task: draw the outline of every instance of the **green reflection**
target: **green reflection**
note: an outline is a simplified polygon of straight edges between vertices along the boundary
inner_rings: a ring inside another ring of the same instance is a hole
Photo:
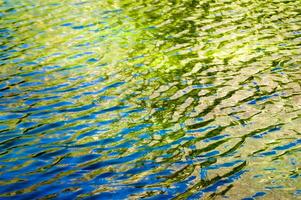
[[[275,195],[281,199],[294,198],[294,192],[300,188],[300,157],[300,98],[300,1],[148,1],[29,1],[15,1],[1,1],[1,28],[3,35],[0,40],[4,48],[1,54],[1,82],[5,84],[1,103],[6,105],[0,116],[18,113],[19,117],[3,118],[1,124],[8,127],[3,131],[16,131],[11,139],[2,139],[4,163],[15,163],[17,158],[24,160],[13,168],[3,170],[2,174],[22,170],[41,159],[46,165],[35,167],[24,174],[25,179],[31,180],[31,174],[46,173],[57,167],[64,170],[47,181],[35,182],[30,186],[14,191],[4,192],[3,196],[26,194],[45,186],[57,183],[60,179],[66,177],[76,183],[83,182],[92,183],[97,177],[107,173],[116,173],[106,178],[109,182],[103,185],[93,184],[93,190],[77,196],[82,197],[118,190],[119,186],[126,187],[135,184],[146,190],[131,194],[131,198],[135,199],[169,193],[166,189],[174,189],[173,199],[185,199],[194,195],[204,199],[228,197],[232,199],[250,197],[260,190],[266,192],[264,198],[272,199]],[[142,180],[155,174],[158,180],[144,184]],[[21,182],[20,178],[13,176],[8,183],[3,181],[1,185]],[[182,183],[187,186],[183,191],[177,189],[176,183]],[[223,181],[227,182],[214,190],[207,189]],[[99,155],[89,159],[75,160],[88,155]],[[245,170],[247,171],[236,179],[231,177]],[[26,123],[34,124],[27,127],[18,126]],[[77,191],[76,186],[68,189]],[[147,169],[149,162],[154,164]],[[47,197],[59,197],[54,194]],[[15,155],[14,159],[6,156]]]

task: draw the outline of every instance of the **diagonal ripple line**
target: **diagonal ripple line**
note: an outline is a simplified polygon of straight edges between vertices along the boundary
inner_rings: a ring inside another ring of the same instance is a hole
[[[260,1],[242,0],[125,0],[119,1],[43,0],[2,0],[0,6],[0,199],[221,199],[301,199],[301,52],[301,0],[264,0]]]

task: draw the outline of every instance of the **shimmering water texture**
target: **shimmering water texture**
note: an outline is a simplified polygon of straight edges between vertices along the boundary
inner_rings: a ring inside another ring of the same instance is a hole
[[[117,199],[178,199],[239,199],[250,200],[265,199],[288,200],[301,199],[301,0],[113,0],[1,0],[0,115],[0,199]]]

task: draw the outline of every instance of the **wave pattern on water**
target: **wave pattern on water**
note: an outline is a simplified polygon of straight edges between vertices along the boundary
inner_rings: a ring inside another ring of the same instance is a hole
[[[0,199],[31,199],[197,199],[301,199],[301,125],[301,2],[292,0],[267,0],[259,1],[237,0],[184,0],[162,0],[84,1],[78,0],[58,1],[2,0],[1,4],[0,104]]]

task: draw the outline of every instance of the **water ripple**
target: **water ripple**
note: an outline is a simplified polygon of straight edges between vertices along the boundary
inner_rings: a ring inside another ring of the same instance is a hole
[[[145,0],[141,1],[82,1],[78,0],[64,1],[1,1],[0,55],[0,199],[220,199],[299,199],[301,192],[300,160],[301,142],[301,89],[300,78],[301,18],[300,1],[286,0],[254,1],[212,1],[208,0],[168,1]]]

